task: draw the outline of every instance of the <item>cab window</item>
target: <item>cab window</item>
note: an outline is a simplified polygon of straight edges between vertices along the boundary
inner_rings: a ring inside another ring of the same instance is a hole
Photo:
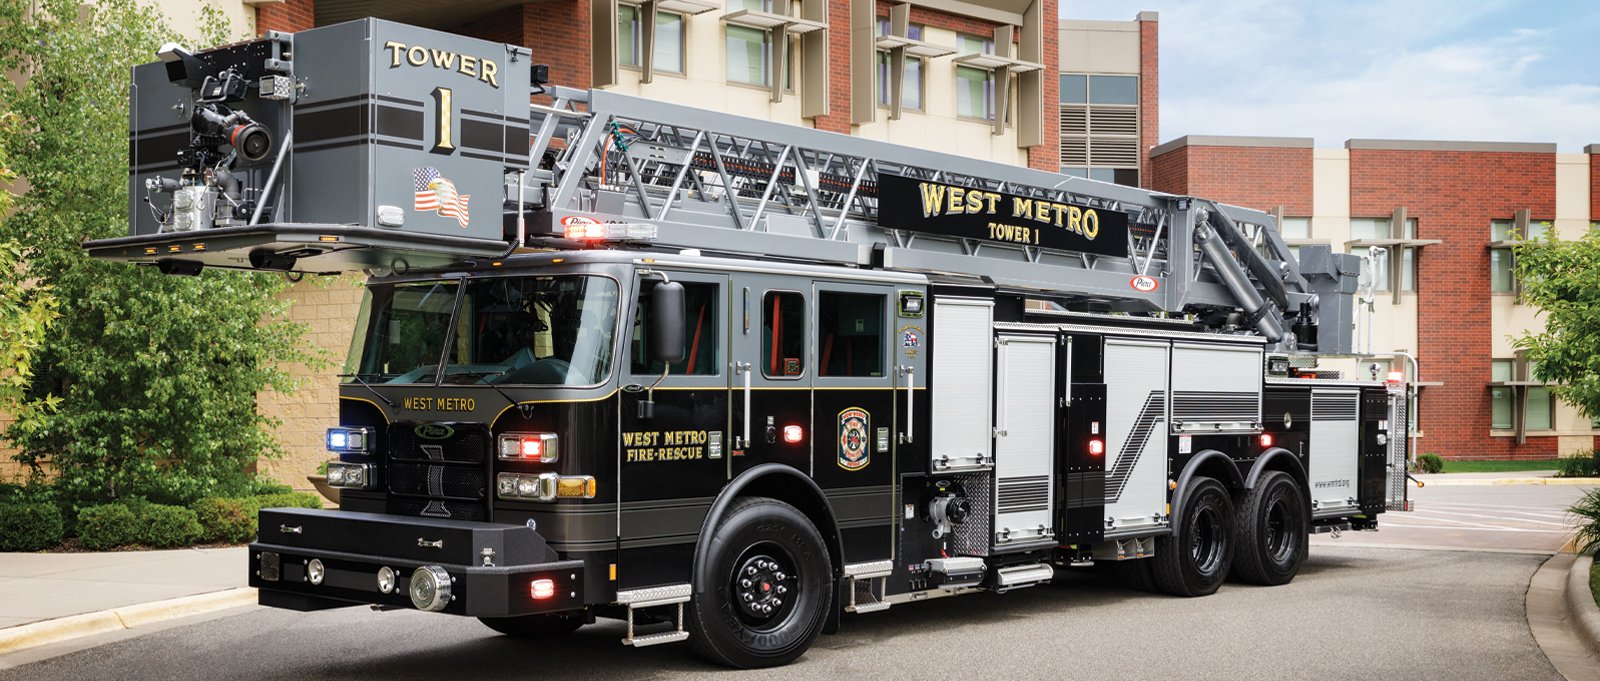
[[[882,377],[885,351],[883,324],[886,297],[882,295],[832,292],[823,291],[818,294],[819,315],[818,342],[819,361],[817,374],[824,377]]]
[[[763,296],[762,311],[762,353],[761,362],[764,376],[771,378],[798,378],[804,374],[805,366],[804,343],[805,331],[805,300],[803,295],[797,292],[769,291]]]
[[[709,283],[683,282],[685,302],[685,356],[683,361],[671,364],[670,375],[717,375],[719,363],[718,350],[720,340],[717,334],[718,322],[718,285]],[[639,300],[635,309],[631,350],[631,372],[637,375],[660,374],[663,368],[662,363],[651,359],[652,302],[654,289],[662,282],[655,280],[641,281]]]

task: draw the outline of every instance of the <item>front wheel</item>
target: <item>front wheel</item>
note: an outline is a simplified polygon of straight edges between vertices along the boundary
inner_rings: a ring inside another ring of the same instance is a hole
[[[1233,561],[1233,576],[1241,582],[1268,586],[1286,584],[1294,578],[1308,553],[1308,514],[1300,485],[1288,473],[1270,470],[1238,502],[1235,531],[1238,538]]]
[[[695,565],[693,593],[687,616],[691,645],[702,658],[731,667],[754,668],[784,665],[796,659],[810,647],[821,630],[832,599],[830,560],[822,537],[812,523],[794,507],[775,499],[757,497],[738,500],[731,506],[709,538],[704,563]]]
[[[1227,489],[1215,479],[1196,476],[1193,480],[1194,487],[1181,510],[1181,529],[1177,534],[1158,537],[1152,567],[1155,586],[1168,595],[1190,597],[1208,595],[1216,591],[1228,575],[1233,555],[1233,506]]]

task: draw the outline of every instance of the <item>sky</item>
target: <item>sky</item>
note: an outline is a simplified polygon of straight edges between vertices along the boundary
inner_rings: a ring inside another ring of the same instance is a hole
[[[1585,145],[1600,143],[1600,0],[1548,0],[1544,2],[1497,0],[1141,0],[1061,0],[1063,19],[1132,20],[1143,9],[1160,13],[1160,142],[1186,135],[1247,135],[1313,137],[1318,147],[1340,147],[1350,138],[1554,142],[1560,152],[1580,152]]]

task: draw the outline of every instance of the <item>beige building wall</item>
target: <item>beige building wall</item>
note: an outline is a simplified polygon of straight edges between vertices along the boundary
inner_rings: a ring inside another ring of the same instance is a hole
[[[217,7],[227,19],[235,38],[245,38],[255,34],[255,5],[238,0],[140,0],[145,4],[152,4],[168,17],[173,28],[180,34],[187,37],[196,37],[203,10],[207,5]]]
[[[802,117],[799,90],[786,93],[781,102],[771,102],[769,88],[727,82],[726,39],[719,11],[685,17],[684,74],[655,70],[652,83],[640,83],[641,71],[636,67],[620,66],[617,83],[606,90],[810,128],[810,121]],[[925,61],[924,111],[904,110],[901,120],[888,121],[888,108],[880,107],[875,122],[852,126],[852,135],[1017,165],[1027,165],[1027,149],[1018,147],[1016,125],[1008,125],[1004,134],[994,135],[988,122],[956,117],[955,65],[948,56]],[[957,46],[955,31],[925,26],[923,41],[953,47]],[[1017,111],[1017,89],[1013,80],[1007,110]],[[833,82],[832,87],[848,87],[848,83]],[[804,55],[795,55],[796,63],[803,63]],[[832,112],[838,116],[849,112]]]
[[[1060,68],[1064,73],[1084,73],[1130,75],[1140,75],[1140,23],[1136,21],[1061,20],[1059,31],[1062,58]]]
[[[303,365],[290,366],[291,373],[302,382],[298,391],[288,395],[267,390],[258,396],[258,412],[281,421],[273,432],[286,452],[281,459],[260,461],[260,472],[299,490],[313,489],[306,476],[314,473],[319,464],[332,457],[324,448],[325,429],[338,424],[338,378],[348,350],[363,291],[359,276],[333,278],[310,278],[290,288],[282,296],[290,301],[289,319],[307,327],[305,341],[323,353],[328,367],[314,371]]]

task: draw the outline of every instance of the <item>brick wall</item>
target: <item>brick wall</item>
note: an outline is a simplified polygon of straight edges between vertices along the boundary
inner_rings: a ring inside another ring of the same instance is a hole
[[[1184,146],[1150,158],[1147,171],[1141,179],[1144,186],[1155,190],[1174,194],[1189,195],[1188,161],[1189,147]]]
[[[1159,81],[1158,77],[1159,55],[1159,21],[1140,19],[1140,91],[1139,95],[1140,127],[1141,187],[1155,188],[1155,172],[1150,155],[1151,149],[1159,143]]]
[[[1152,159],[1151,187],[1160,191],[1193,195],[1246,207],[1269,211],[1283,205],[1289,215],[1310,216],[1312,208],[1312,148],[1199,146],[1190,145],[1164,153]]]
[[[1444,384],[1423,389],[1419,426],[1424,431],[1423,450],[1452,458],[1551,458],[1557,453],[1558,437],[1536,437],[1519,446],[1509,437],[1488,437],[1491,407],[1488,387],[1492,351],[1488,241],[1490,220],[1511,218],[1517,209],[1530,209],[1535,217],[1554,216],[1555,203],[1554,156],[1547,153],[1351,149],[1350,153],[1351,217],[1385,217],[1402,205],[1418,223],[1418,238],[1444,240],[1441,244],[1426,246],[1418,259],[1418,349],[1427,378]]]
[[[829,114],[811,118],[813,128],[844,134],[851,133],[851,63],[850,54],[851,32],[850,19],[851,15],[850,0],[828,0],[828,46]],[[879,2],[878,13],[887,17],[887,4]]]
[[[552,0],[548,2],[528,3],[494,12],[452,29],[456,33],[499,42],[522,45],[531,48],[534,64],[549,64],[551,84],[587,89],[592,83],[591,55],[591,24],[589,0]]]
[[[274,30],[288,32],[295,32],[315,27],[314,0],[287,0],[283,3],[258,5],[256,9],[256,25],[259,32]]]
[[[1591,180],[1590,189],[1590,220],[1595,221],[1600,221],[1600,146],[1590,146],[1591,151],[1589,156]]]
[[[1028,148],[1028,165],[1033,168],[1057,173],[1060,166],[1060,127],[1059,123],[1060,109],[1060,49],[1059,42],[1060,32],[1057,28],[1058,0],[1041,0],[1044,4],[1042,8],[1042,15],[1047,26],[1043,30],[1044,71],[1041,80],[1043,94],[1042,101],[1043,105],[1042,118],[1043,144]]]

